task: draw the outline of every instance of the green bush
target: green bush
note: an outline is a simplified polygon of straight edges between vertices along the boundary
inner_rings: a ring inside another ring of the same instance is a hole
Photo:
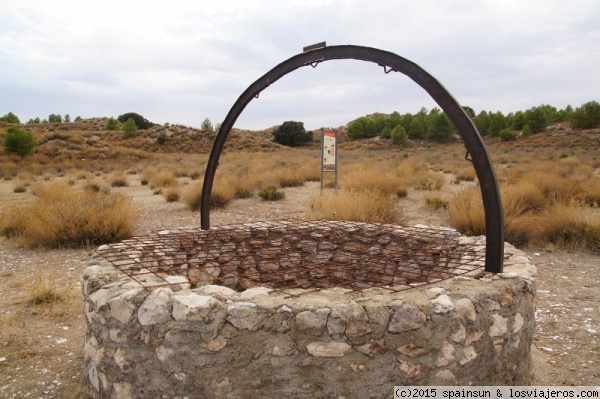
[[[209,118],[207,118],[202,122],[201,127],[201,129],[204,130],[208,130],[213,131],[213,125]]]
[[[133,118],[129,118],[123,125],[122,129],[123,131],[123,136],[125,139],[137,136],[138,132],[138,128]]]
[[[525,111],[524,116],[524,124],[528,125],[532,133],[540,132],[546,128],[548,124],[548,120],[545,111],[540,107],[533,107]]]
[[[156,140],[159,145],[161,145],[165,144],[168,139],[168,135],[163,131],[161,131],[158,135]]]
[[[291,121],[285,121],[273,134],[273,140],[277,143],[288,146],[298,146],[313,141],[313,131],[307,132],[304,128],[303,122]]]
[[[8,113],[1,117],[0,116],[0,121],[11,123],[20,123],[20,121],[18,117],[14,114],[12,112],[8,112]]]
[[[434,117],[431,127],[428,133],[428,139],[439,142],[449,141],[453,136],[454,132],[454,127],[452,123],[449,119],[445,114],[442,113]]]
[[[408,138],[408,136],[403,126],[402,125],[398,125],[392,130],[390,134],[392,143],[395,144],[401,144],[405,142]]]
[[[591,101],[575,109],[572,113],[569,120],[571,128],[591,128],[595,127],[600,126],[600,103],[595,101]]]
[[[117,118],[119,122],[124,123],[129,119],[133,119],[134,120],[137,127],[138,128],[143,130],[146,129],[150,128],[155,125],[155,124],[149,121],[142,116],[136,113],[131,112],[121,115]]]
[[[277,187],[271,185],[263,188],[259,191],[258,195],[264,200],[271,201],[275,201],[283,199],[285,197],[285,193],[283,191],[279,191]]]
[[[391,134],[392,130],[389,126],[387,126],[383,128],[380,134],[381,139],[382,138],[389,139],[391,138]]]
[[[517,137],[516,132],[513,131],[509,129],[501,129],[499,133],[499,138],[503,141],[512,141],[516,140]]]
[[[59,114],[50,114],[48,118],[48,122],[53,123],[60,123],[64,120],[62,120],[62,116]]]
[[[113,117],[112,117],[108,119],[106,123],[106,130],[113,131],[120,129],[119,128],[119,124],[118,120]]]
[[[9,126],[4,136],[4,151],[7,153],[14,153],[23,156],[29,154],[35,147],[36,143],[35,138],[32,132],[27,130],[23,130],[13,126]]]

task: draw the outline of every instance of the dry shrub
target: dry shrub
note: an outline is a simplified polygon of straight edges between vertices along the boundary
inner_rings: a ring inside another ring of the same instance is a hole
[[[503,202],[512,203],[519,202],[523,212],[526,211],[539,211],[550,205],[549,198],[545,196],[541,189],[533,181],[523,179],[514,184],[507,184],[505,183],[501,184],[501,194]]]
[[[562,203],[567,204],[580,195],[581,191],[580,185],[575,181],[551,171],[535,171],[523,175],[522,180],[530,182],[538,187],[541,191],[546,199],[550,203]]]
[[[23,193],[27,191],[27,187],[26,186],[22,184],[19,184],[15,186],[13,190],[14,193]]]
[[[384,173],[375,168],[368,168],[357,167],[341,176],[340,184],[345,190],[358,191],[376,191],[386,195],[397,194],[399,187],[398,181],[392,174]]]
[[[111,186],[114,187],[126,187],[129,185],[126,176],[121,172],[115,172],[109,176],[109,181]]]
[[[211,195],[210,205],[211,209],[225,208],[229,203],[229,202],[235,198],[235,189],[229,185],[225,184],[218,180],[217,180],[213,186],[212,190]]]
[[[226,207],[229,203],[229,202],[235,198],[235,192],[234,188],[227,184],[222,180],[216,180],[213,184],[211,195],[210,206],[211,209],[217,209]],[[201,206],[203,181],[194,181],[194,183],[189,185],[183,195],[183,199],[190,210],[195,211],[200,210]]]
[[[485,215],[481,197],[481,193],[479,187],[470,187],[456,193],[448,202],[448,210],[452,226],[460,232],[467,235],[485,235]]]
[[[561,176],[569,179],[577,181],[586,180],[592,177],[594,170],[593,166],[588,164],[583,164],[579,157],[567,157],[569,158],[560,159],[558,163],[558,169],[557,173]]]
[[[296,169],[298,174],[303,177],[304,181],[320,181],[320,165],[318,160],[309,160],[301,164]]]
[[[164,192],[163,195],[167,203],[168,202],[175,202],[179,201],[180,197],[180,194],[177,188],[171,188]]]
[[[47,185],[37,198],[30,203],[6,206],[0,213],[0,231],[3,235],[20,240],[25,245],[31,247],[84,247],[95,246],[106,243],[115,242],[128,238],[132,235],[139,213],[131,204],[131,199],[119,194],[96,192],[90,190],[78,191],[63,184],[56,183]]]
[[[551,242],[558,245],[574,249],[582,248],[586,248],[594,250],[600,250],[600,224],[590,222],[585,209],[578,207],[574,205],[556,204],[548,210],[544,216],[542,226],[542,239],[547,242]]]
[[[392,195],[383,193],[381,191],[359,190],[342,190],[337,194],[326,192],[322,193],[316,196],[311,202],[308,217],[312,219],[326,219],[356,221],[372,223],[400,223],[403,217],[401,212],[396,206],[396,201]]]
[[[457,193],[448,201],[448,209],[452,227],[465,234],[470,235],[485,235],[485,215],[480,188],[479,186],[472,186]],[[501,196],[504,213],[504,225],[507,241],[511,242],[510,238],[513,233],[512,228],[516,226],[519,231],[523,231],[525,227],[521,218],[525,217],[528,208],[525,202],[518,196],[518,192],[503,184],[501,187]],[[519,243],[523,240],[522,233],[518,233]]]
[[[475,170],[471,167],[468,167],[464,168],[460,168],[456,173],[456,180],[461,181],[474,181],[476,178],[476,174]]]
[[[173,172],[167,171],[161,171],[150,177],[149,184],[152,189],[165,188],[173,188],[178,186],[179,182],[177,178]]]
[[[58,284],[52,274],[48,274],[44,275],[40,270],[36,270],[33,281],[29,281],[24,284],[24,287],[28,294],[30,303],[34,305],[47,304],[53,304],[57,302],[63,302],[69,299],[70,293],[69,288]]]
[[[200,209],[201,205],[202,192],[203,182],[201,181],[194,181],[192,184],[188,185],[182,196],[184,202],[191,211],[197,211]]]
[[[281,200],[285,197],[285,193],[283,191],[279,191],[277,187],[270,185],[262,188],[258,193],[258,194],[263,200],[268,201],[276,201]]]
[[[551,204],[545,200],[540,200],[540,196],[534,190],[520,189],[528,186],[532,183],[525,182],[517,184],[501,184],[501,194],[504,212],[504,221],[505,239],[513,245],[522,246],[531,243],[553,242],[559,245],[570,247],[585,247],[598,250],[600,242],[600,226],[587,221],[583,214],[584,210],[573,201],[568,204],[560,203]],[[471,187],[457,193],[449,202],[448,209],[452,226],[461,232],[470,235],[485,235],[485,216],[479,187]]]
[[[425,201],[427,207],[433,210],[446,209],[447,209],[448,205],[448,201],[443,200],[443,199],[438,196],[435,196],[431,197],[427,197]]]
[[[295,170],[296,171],[291,171],[287,173],[282,173],[279,177],[279,183],[278,181],[280,187],[298,187],[303,185],[305,181],[304,176],[303,176]]]
[[[80,171],[76,173],[75,176],[77,180],[85,180],[91,178],[91,174],[87,171]]]
[[[587,181],[582,183],[582,189],[581,198],[584,203],[590,206],[600,206],[600,177],[593,177]]]
[[[430,191],[439,190],[443,187],[444,183],[444,178],[443,174],[438,172],[434,172],[430,170],[420,170],[415,173],[412,177],[412,185],[415,189],[420,190]]]
[[[93,180],[86,183],[83,188],[85,191],[98,192],[102,192],[100,191],[107,193],[110,191],[110,187],[103,187],[102,184],[94,180]]]

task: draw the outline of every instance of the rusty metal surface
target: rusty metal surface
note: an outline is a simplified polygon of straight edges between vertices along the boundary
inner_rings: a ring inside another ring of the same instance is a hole
[[[212,284],[226,286],[239,292],[257,286],[264,286],[291,296],[295,296],[334,287],[346,289],[352,292],[373,288],[396,292],[436,282],[481,269],[484,263],[483,246],[461,244],[457,231],[353,222],[282,220],[223,226],[208,230],[196,229],[164,231],[134,238],[99,248],[97,253],[142,286],[148,288],[181,284],[181,280],[173,276],[185,276],[194,287]]]
[[[350,45],[332,46],[311,50],[292,57],[276,66],[248,87],[234,104],[223,122],[215,140],[208,162],[203,185],[201,205],[201,228],[206,230],[210,228],[210,202],[213,182],[225,141],[236,120],[251,100],[258,97],[259,93],[288,73],[308,65],[316,66],[320,62],[338,59],[352,59],[375,63],[384,68],[385,73],[399,72],[407,76],[429,93],[455,125],[471,157],[480,185],[485,213],[487,245],[486,250],[485,271],[498,273],[503,271],[504,231],[504,218],[497,178],[488,153],[482,139],[473,122],[453,96],[431,75],[415,63],[393,53],[373,48]]]

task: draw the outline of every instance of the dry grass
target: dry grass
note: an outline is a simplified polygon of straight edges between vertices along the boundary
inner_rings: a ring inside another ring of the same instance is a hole
[[[415,189],[419,190],[430,191],[438,190],[442,189],[445,181],[442,173],[430,171],[431,170],[422,170],[414,174],[412,180],[412,185]]]
[[[37,270],[32,281],[24,283],[24,287],[28,294],[29,299],[28,302],[34,305],[47,304],[55,304],[58,302],[67,302],[71,296],[71,291],[68,286],[60,286],[52,274],[48,273],[44,274],[39,270]]]
[[[562,246],[573,248],[586,248],[596,250],[600,249],[600,224],[591,222],[587,214],[590,210],[581,206],[577,201],[573,200],[566,203],[556,201],[556,196],[545,197],[537,186],[528,180],[522,180],[514,184],[501,183],[500,189],[504,211],[504,221],[505,239],[513,245],[522,246],[532,243],[537,245],[549,242]],[[449,201],[448,209],[452,225],[457,230],[468,235],[485,235],[485,217],[480,190],[477,185],[459,192]]]
[[[14,186],[13,191],[15,193],[23,193],[27,191],[27,187],[26,186],[22,184],[17,184],[19,185]]]
[[[340,178],[340,187],[346,190],[357,191],[377,191],[387,195],[392,194],[397,195],[400,185],[398,179],[390,173],[381,173],[378,169],[373,167],[368,169],[357,165],[349,171],[342,174]]]
[[[435,211],[439,210],[440,209],[447,209],[448,205],[448,201],[444,200],[438,196],[431,196],[433,197],[428,197],[425,199],[425,203],[427,207]]]
[[[122,240],[131,236],[136,222],[139,217],[139,212],[133,207],[129,198],[119,194],[96,192],[90,190],[78,191],[61,183],[53,183],[44,187],[39,197],[26,204],[15,204],[5,207],[0,213],[0,232],[8,237],[17,239],[25,245],[31,247],[88,247]]]
[[[162,194],[166,201],[167,202],[176,202],[180,200],[180,194],[178,189],[176,188],[171,188],[166,191]]]
[[[600,224],[593,224],[587,214],[589,210],[573,205],[556,204],[545,212],[542,224],[541,240],[545,242],[550,242],[565,247],[575,249],[586,248],[596,250],[600,250]]]
[[[396,201],[394,196],[377,191],[365,190],[341,190],[337,195],[330,192],[325,192],[318,195],[310,202],[310,210],[307,216],[310,219],[326,219],[356,221],[374,223],[401,223],[402,219],[402,213],[396,206]]]
[[[111,186],[114,187],[125,187],[129,186],[129,184],[126,177],[124,173],[120,172],[115,172],[108,176],[108,182],[109,180]]]
[[[258,194],[263,200],[268,201],[277,201],[281,200],[285,198],[285,194],[284,192],[279,190],[276,186],[269,185],[264,187],[260,190],[259,190]]]
[[[152,189],[173,188],[178,187],[179,183],[178,179],[173,172],[167,171],[157,171],[156,173],[151,175],[149,179],[149,184]],[[144,178],[146,178],[145,175],[144,173]]]
[[[228,184],[227,181],[215,179],[212,189],[210,205],[211,209],[216,209],[225,208],[235,197],[235,188]],[[184,202],[191,211],[196,211],[200,210],[201,206],[203,182],[202,180],[198,180],[188,186],[182,197]]]

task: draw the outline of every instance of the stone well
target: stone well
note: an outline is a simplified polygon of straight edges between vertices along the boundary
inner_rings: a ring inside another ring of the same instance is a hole
[[[161,232],[98,248],[83,276],[85,323],[85,375],[91,398],[391,398],[394,385],[529,385],[531,370],[530,349],[534,327],[535,268],[525,254],[506,243],[504,273],[493,275],[483,271],[485,237],[464,237],[452,230],[356,223],[286,221],[217,227],[210,230],[193,229]]]

